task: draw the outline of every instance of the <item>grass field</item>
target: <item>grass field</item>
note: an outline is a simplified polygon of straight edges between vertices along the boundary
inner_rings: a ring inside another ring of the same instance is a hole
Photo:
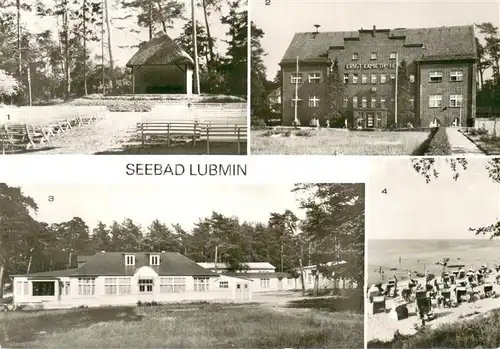
[[[0,313],[0,347],[47,348],[250,348],[363,348],[363,314],[349,312],[334,312],[323,310],[284,308],[261,304],[192,304],[180,304],[167,306],[125,307],[24,312]]]
[[[287,137],[283,136],[267,136],[268,130],[252,130],[251,137],[251,154],[302,155],[412,155],[413,151],[419,147],[428,137],[428,132],[419,132],[415,131],[407,132],[359,131],[349,131],[337,129],[321,129],[319,130],[312,130],[305,136],[294,136],[294,133]]]

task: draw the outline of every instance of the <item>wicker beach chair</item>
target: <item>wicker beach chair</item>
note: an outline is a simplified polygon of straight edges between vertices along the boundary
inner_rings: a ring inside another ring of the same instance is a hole
[[[386,312],[386,301],[385,296],[377,296],[373,298],[372,308],[373,306],[373,314],[377,314],[379,312]]]
[[[434,314],[433,315],[432,304],[431,299],[426,291],[417,291],[416,294],[416,305],[417,311],[421,320],[422,320],[422,325],[425,325],[425,321],[432,319]]]
[[[440,291],[441,297],[441,299],[443,307],[447,307],[450,308],[452,307],[451,296],[451,289],[444,289]]]

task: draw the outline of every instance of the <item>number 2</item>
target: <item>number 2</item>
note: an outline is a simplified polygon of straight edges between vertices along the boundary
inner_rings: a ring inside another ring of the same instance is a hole
[[[265,4],[266,6],[270,6],[271,4],[271,0],[265,0]]]

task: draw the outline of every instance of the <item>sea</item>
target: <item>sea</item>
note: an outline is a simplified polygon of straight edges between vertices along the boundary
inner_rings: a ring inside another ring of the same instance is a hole
[[[455,240],[448,239],[442,240],[414,239],[410,240],[394,239],[368,239],[367,244],[368,284],[385,282],[395,275],[400,281],[408,278],[408,270],[424,274],[426,270],[436,275],[440,275],[443,270],[443,266],[436,264],[445,258],[449,258],[448,266],[465,265],[465,269],[476,268],[482,265],[492,268],[500,264],[500,240],[479,239]],[[379,273],[379,267],[382,267],[383,274]]]

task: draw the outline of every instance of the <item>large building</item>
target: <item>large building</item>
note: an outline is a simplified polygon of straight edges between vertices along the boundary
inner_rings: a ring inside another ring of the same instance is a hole
[[[78,258],[78,268],[13,276],[14,290],[13,297],[14,305],[19,306],[27,305],[39,308],[67,308],[85,306],[92,307],[118,305],[134,305],[140,302],[155,302],[206,301],[249,301],[252,297],[252,281],[242,277],[217,274],[200,266],[193,261],[176,252],[104,252]]]
[[[347,120],[350,128],[385,128],[395,123],[402,124],[401,120],[396,119],[394,114],[396,75],[396,62],[406,62],[410,93],[409,101],[413,108],[414,115],[412,124],[416,126],[427,127],[436,123],[446,126],[456,125],[461,126],[472,123],[475,116],[476,76],[476,52],[474,26],[464,26],[409,29],[404,28],[390,29],[378,29],[374,27],[368,30],[364,29],[352,32],[324,32],[296,33],[280,63],[282,75],[282,124],[292,125],[295,117],[295,103],[297,103],[297,117],[302,125],[309,125],[311,117],[317,117],[324,126],[324,112],[325,82],[333,62],[337,61],[341,77],[345,85],[343,100]],[[298,86],[297,96],[299,101],[295,101],[296,82]],[[297,76],[297,59],[299,68]]]

